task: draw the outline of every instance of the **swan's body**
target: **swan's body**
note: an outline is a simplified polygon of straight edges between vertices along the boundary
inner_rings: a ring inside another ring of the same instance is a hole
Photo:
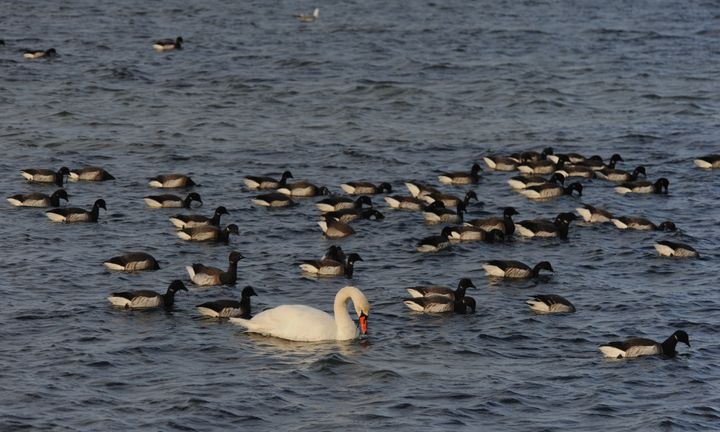
[[[231,318],[230,321],[245,327],[251,332],[289,340],[310,342],[315,341],[350,340],[358,337],[358,329],[347,311],[347,304],[352,301],[360,323],[360,332],[363,334],[367,333],[367,317],[369,313],[370,306],[364,294],[358,288],[347,286],[338,291],[335,297],[334,306],[334,316],[320,310],[304,305],[283,305],[261,312],[251,319]]]

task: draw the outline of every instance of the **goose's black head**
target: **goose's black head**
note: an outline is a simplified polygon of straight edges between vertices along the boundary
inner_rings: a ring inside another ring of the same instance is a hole
[[[450,236],[452,232],[452,228],[453,227],[447,226],[443,228],[440,235],[443,237],[447,237],[446,238]]]
[[[93,206],[95,208],[101,208],[107,211],[106,204],[104,200],[103,199],[99,199],[97,200],[96,200]]]
[[[281,181],[286,180],[289,178],[294,178],[291,172],[289,171],[284,171],[281,177]]]
[[[46,50],[45,55],[48,56],[53,56],[57,54],[56,50],[53,48],[49,48],[51,49]]]
[[[647,176],[645,167],[641,165],[641,166],[636,167],[632,175],[635,177],[639,176],[641,174],[645,177]]]
[[[185,200],[186,206],[189,207],[190,202],[195,201],[199,202],[202,206],[202,200],[199,194],[195,192],[190,192],[187,196]]]
[[[610,163],[614,165],[615,163],[620,162],[624,162],[624,159],[618,154],[616,153],[612,155],[610,159]]]
[[[506,217],[510,217],[514,215],[518,215],[519,213],[512,207],[505,207],[503,211],[503,215]]]
[[[59,176],[67,176],[71,173],[70,172],[69,168],[65,167],[61,167],[58,172]]]
[[[390,193],[392,192],[392,187],[389,183],[385,182],[382,182],[378,187],[379,192],[383,192]]]
[[[546,148],[542,150],[541,155],[544,160],[548,155],[553,155],[554,153],[553,148],[551,147],[546,147]]]
[[[668,179],[664,178],[660,178],[655,182],[654,187],[656,193],[663,193],[667,194],[668,192],[669,183]]]
[[[549,271],[554,272],[554,270],[551,265],[548,261],[542,261],[537,264],[534,268],[534,272],[537,276],[537,273],[541,270],[545,270]]]
[[[663,231],[675,232],[677,229],[676,225],[673,222],[669,221],[665,221],[658,225],[658,230]]]
[[[675,338],[677,342],[681,342],[685,344],[689,347],[690,347],[689,337],[687,333],[682,330],[678,330],[671,336]]]
[[[466,289],[470,287],[476,288],[476,287],[469,278],[462,278],[458,283],[458,288]]]
[[[326,187],[324,186],[320,186],[317,191],[317,195],[322,195],[324,196],[331,195],[331,194],[330,190]]]
[[[232,251],[229,255],[229,261],[232,263],[236,263],[240,260],[244,258],[245,258],[241,253],[236,251]]]
[[[366,209],[367,214],[368,214],[367,218],[371,218],[372,217],[376,219],[374,220],[383,220],[385,217],[382,213],[377,210],[373,209]]]
[[[243,298],[248,298],[251,296],[257,296],[257,294],[254,289],[250,286],[246,286],[243,290],[241,295],[242,295]]]
[[[352,253],[347,256],[347,260],[348,264],[351,264],[358,261],[363,261],[363,259],[356,253]]]
[[[468,204],[470,199],[474,199],[477,201],[479,201],[476,193],[474,192],[476,191],[469,191],[465,193],[464,202],[467,207],[467,203]]]
[[[565,180],[565,176],[563,174],[559,173],[555,173],[550,177],[549,181],[550,183],[554,183],[562,185],[564,185]]]
[[[59,189],[53,193],[52,197],[55,197],[59,199],[64,199],[65,201],[69,201],[69,197],[67,193],[64,189]]]
[[[225,231],[228,235],[231,234],[239,235],[239,229],[237,225],[235,224],[229,224],[225,229]]]
[[[180,280],[173,280],[170,284],[167,290],[168,293],[172,293],[173,294],[177,292],[178,291],[188,291],[186,287],[182,281]]]
[[[178,36],[175,41],[175,44],[176,48],[180,49],[182,48],[182,44],[184,41],[182,37]]]
[[[571,184],[566,188],[566,194],[571,195],[573,191],[577,191],[578,192],[578,196],[582,196],[583,185],[578,182],[575,182]]]
[[[369,207],[373,207],[373,204],[370,198],[371,197],[365,196],[367,195],[363,195],[358,197],[355,201],[355,206],[359,208],[360,207],[364,204],[364,205],[368,205]]]
[[[566,212],[558,214],[555,220],[556,222],[560,221],[568,224],[572,221],[576,220],[579,217],[573,213],[567,212]]]
[[[224,206],[218,206],[215,211],[215,215],[227,215],[229,214],[227,210]]]
[[[479,164],[478,163],[474,163],[471,168],[471,175],[473,176],[477,176],[480,171],[483,171]]]

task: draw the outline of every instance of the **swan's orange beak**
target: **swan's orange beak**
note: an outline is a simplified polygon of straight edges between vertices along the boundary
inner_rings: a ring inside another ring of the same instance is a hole
[[[360,330],[361,334],[366,335],[367,333],[367,316],[363,311],[359,317]]]

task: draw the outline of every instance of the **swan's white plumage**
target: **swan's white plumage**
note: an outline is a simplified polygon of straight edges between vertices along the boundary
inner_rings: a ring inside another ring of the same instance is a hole
[[[334,304],[334,316],[320,310],[304,305],[282,305],[262,312],[250,319],[230,318],[231,322],[246,327],[248,331],[289,340],[310,342],[315,341],[344,340],[355,339],[358,335],[358,329],[348,313],[346,304],[352,301],[356,312],[359,317],[361,313],[368,315],[370,306],[366,298],[360,290],[354,287],[346,286],[336,293]]]

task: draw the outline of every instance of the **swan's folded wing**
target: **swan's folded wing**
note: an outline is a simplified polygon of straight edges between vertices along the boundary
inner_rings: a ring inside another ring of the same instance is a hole
[[[334,318],[325,312],[303,305],[283,305],[272,309],[266,310],[258,314],[250,320],[231,318],[231,322],[245,327],[251,332],[297,341],[312,341],[335,340],[337,331]]]

